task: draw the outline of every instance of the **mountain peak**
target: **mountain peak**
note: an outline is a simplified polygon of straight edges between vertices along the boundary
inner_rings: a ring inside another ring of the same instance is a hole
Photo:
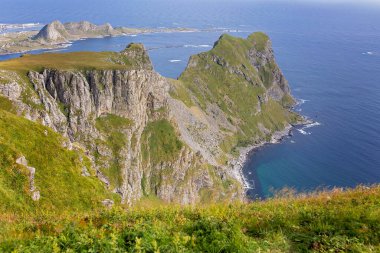
[[[41,29],[39,33],[32,38],[33,40],[37,40],[45,42],[67,42],[67,40],[66,36],[67,32],[64,26],[60,21],[56,20],[46,25]]]

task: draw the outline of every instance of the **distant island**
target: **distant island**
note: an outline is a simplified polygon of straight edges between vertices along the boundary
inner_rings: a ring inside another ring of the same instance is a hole
[[[187,28],[139,28],[113,27],[108,23],[101,25],[96,25],[87,21],[61,23],[60,21],[54,21],[44,26],[40,31],[30,31],[12,32],[0,34],[0,55],[28,52],[33,50],[61,48],[67,46],[70,42],[83,39],[92,38],[100,38],[110,36],[122,36],[139,34],[150,33],[182,32],[191,32],[198,31],[197,29]]]

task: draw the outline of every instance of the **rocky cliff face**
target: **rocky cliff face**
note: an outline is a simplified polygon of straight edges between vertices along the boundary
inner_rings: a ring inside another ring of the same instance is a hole
[[[233,57],[229,51],[230,38],[220,40],[211,52],[192,57],[186,70],[178,81],[166,79],[154,71],[147,53],[141,45],[132,44],[120,53],[128,59],[128,67],[123,67],[125,62],[115,63],[121,65],[114,69],[56,69],[46,68],[41,71],[28,71],[28,78],[32,85],[33,91],[26,100],[25,95],[31,87],[21,79],[11,78],[14,72],[6,72],[9,78],[0,85],[0,91],[18,105],[19,113],[52,128],[69,139],[64,145],[69,148],[75,145],[83,149],[90,158],[100,180],[112,191],[121,195],[123,203],[131,204],[145,196],[155,196],[165,201],[186,204],[212,200],[245,198],[240,168],[234,161],[239,155],[238,147],[264,140],[276,131],[281,130],[292,121],[290,112],[280,105],[285,95],[290,96],[288,84],[274,61],[273,52],[267,40],[262,48],[257,48],[258,38],[250,38],[240,43],[245,47]]]

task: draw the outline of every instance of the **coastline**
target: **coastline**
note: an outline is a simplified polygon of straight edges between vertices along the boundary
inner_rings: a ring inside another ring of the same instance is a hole
[[[71,46],[73,42],[89,39],[101,39],[109,37],[117,37],[139,35],[147,34],[168,33],[179,33],[198,32],[198,29],[190,28],[156,28],[131,28],[121,27],[119,28],[114,28],[118,31],[121,30],[119,34],[93,35],[79,36],[76,38],[72,38],[65,42],[53,42],[49,44],[45,44],[34,41],[29,40],[29,37],[38,34],[39,30],[29,31],[13,32],[0,34],[0,35],[10,39],[3,41],[4,45],[0,44],[0,56],[6,55],[17,54],[23,54],[38,50],[48,50],[61,49],[66,48]],[[20,47],[30,47],[25,50],[16,50],[18,49],[10,50],[5,50],[6,43],[11,43],[15,44],[23,42],[24,43],[30,43],[26,45],[20,45]],[[23,32],[28,32],[28,36],[25,40],[15,41],[20,37],[21,37]],[[32,43],[37,43],[33,46]],[[15,40],[14,42],[11,40]]]
[[[280,143],[281,140],[285,137],[290,135],[290,133],[294,126],[293,126],[289,124],[284,129],[280,131],[277,131],[273,133],[270,141],[262,141],[256,144],[241,148],[240,147],[239,157],[235,159],[230,163],[233,167],[234,174],[237,175],[237,178],[242,185],[245,190],[251,189],[251,187],[243,173],[243,169],[247,160],[249,156],[259,148],[265,145],[266,144],[275,144]]]
[[[248,189],[252,189],[252,185],[248,181],[244,174],[243,169],[249,157],[257,150],[263,146],[267,144],[279,144],[287,136],[292,136],[291,132],[297,126],[304,126],[310,124],[314,124],[314,121],[302,116],[303,121],[297,123],[293,125],[289,124],[282,130],[273,133],[270,141],[262,141],[256,144],[245,147],[240,148],[239,153],[239,157],[235,159],[230,163],[232,165],[234,177],[242,184],[244,191],[244,197],[247,201],[248,198],[247,193]]]

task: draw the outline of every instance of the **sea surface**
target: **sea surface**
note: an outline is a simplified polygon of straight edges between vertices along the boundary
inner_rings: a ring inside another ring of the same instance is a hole
[[[33,0],[0,0],[0,24],[45,24],[57,19],[63,22],[87,20],[97,24],[108,22],[114,26],[145,27],[155,28],[164,27],[187,27],[210,30],[206,32],[149,34],[143,35],[84,40],[75,42],[70,46],[58,51],[89,51],[122,50],[129,42],[143,42],[148,49],[156,70],[164,76],[175,78],[183,71],[190,55],[211,49],[212,45],[222,33],[245,37],[253,31],[265,31],[271,38],[277,61],[289,82],[294,96],[301,102],[296,108],[298,112],[317,122],[312,126],[294,129],[292,137],[287,138],[280,144],[266,145],[251,154],[243,170],[252,187],[248,191],[249,196],[269,197],[275,191],[287,186],[303,192],[323,187],[349,187],[361,184],[380,183],[380,4],[373,2],[348,3],[347,1],[262,1],[236,0],[232,1],[220,0],[130,0],[114,0],[110,1],[98,0],[85,1],[69,0],[62,1]],[[0,56],[0,60],[20,56],[16,55]]]

